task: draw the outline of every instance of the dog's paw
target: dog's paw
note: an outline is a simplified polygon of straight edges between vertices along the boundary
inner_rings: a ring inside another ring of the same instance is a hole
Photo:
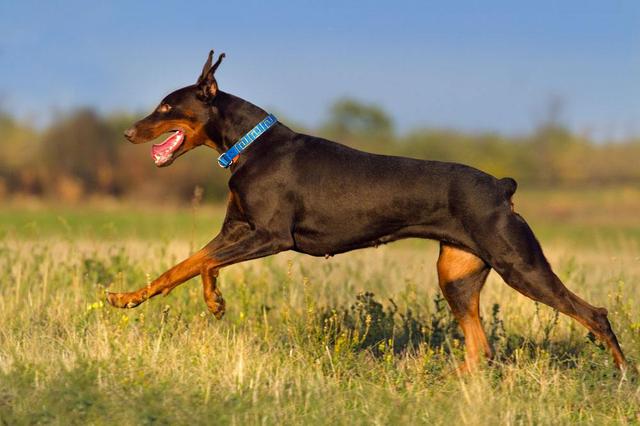
[[[114,307],[121,308],[133,308],[139,305],[141,301],[134,300],[130,293],[118,293],[106,292],[106,299],[108,303]]]
[[[220,320],[224,316],[225,312],[226,305],[224,300],[220,295],[213,300],[207,300],[207,306],[210,312],[214,315],[216,319]]]

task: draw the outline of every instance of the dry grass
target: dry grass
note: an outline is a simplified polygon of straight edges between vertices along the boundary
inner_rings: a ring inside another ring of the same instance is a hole
[[[451,371],[463,357],[458,329],[436,294],[436,244],[410,241],[376,249],[359,251],[326,260],[287,253],[225,269],[220,280],[229,311],[221,322],[206,313],[199,280],[190,281],[165,298],[156,298],[131,311],[114,310],[101,302],[106,285],[116,290],[137,288],[188,254],[192,243],[183,239],[168,243],[137,238],[118,241],[72,237],[25,238],[8,235],[0,244],[0,423],[107,424],[385,424],[404,423],[453,424],[640,424],[640,388],[635,377],[622,378],[614,371],[609,354],[588,339],[584,328],[517,294],[492,273],[483,296],[483,317],[498,355],[496,363],[473,376],[460,378]],[[624,251],[604,245],[578,248],[557,242],[547,247],[548,257],[568,286],[596,305],[606,306],[624,349],[635,366],[640,358],[640,317],[638,286],[640,279],[640,251],[634,240],[628,240]],[[374,298],[359,297],[364,291],[375,294]]]

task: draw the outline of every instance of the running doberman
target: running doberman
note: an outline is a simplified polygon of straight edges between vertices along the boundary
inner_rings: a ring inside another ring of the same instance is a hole
[[[158,294],[168,294],[172,289],[197,275],[202,277],[205,302],[210,310],[219,320],[225,312],[225,303],[216,284],[218,271],[225,266],[290,250],[315,256],[326,256],[413,237],[439,240],[440,250],[437,266],[440,287],[464,333],[466,345],[466,361],[462,369],[475,370],[483,354],[488,357],[493,355],[479,317],[479,296],[491,267],[512,288],[577,320],[608,346],[619,369],[625,369],[626,361],[608,320],[606,309],[594,307],[565,287],[551,268],[534,234],[523,218],[514,211],[511,199],[517,186],[512,178],[498,179],[474,168],[460,164],[380,155],[364,152],[324,139],[295,132],[253,104],[220,90],[214,75],[225,54],[221,54],[214,64],[212,50],[196,83],[175,91],[164,98],[156,109],[125,132],[126,138],[134,143],[143,143],[170,132],[165,142],[152,146],[152,156],[157,166],[167,166],[184,153],[203,144],[222,154],[219,163],[230,170],[227,211],[220,233],[202,249],[164,273],[148,285],[130,293],[107,293],[108,302],[115,307],[131,308]]]

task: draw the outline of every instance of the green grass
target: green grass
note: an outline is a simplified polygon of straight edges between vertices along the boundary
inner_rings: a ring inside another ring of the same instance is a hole
[[[410,241],[344,254],[327,260],[287,253],[223,269],[219,281],[227,303],[227,315],[218,322],[205,309],[199,278],[185,284],[166,297],[156,298],[132,310],[117,310],[102,304],[104,289],[129,290],[140,287],[215,235],[224,211],[218,208],[148,210],[129,206],[45,207],[28,208],[15,203],[0,212],[0,424],[415,424],[640,424],[640,387],[635,376],[623,378],[614,371],[609,353],[591,340],[582,326],[515,293],[492,272],[482,298],[483,323],[497,354],[495,363],[472,376],[458,377],[452,370],[463,358],[463,339],[438,291],[435,269],[437,243]],[[615,330],[629,359],[636,368],[640,359],[640,250],[636,224],[622,219],[607,223],[607,214],[588,215],[592,196],[577,197],[563,223],[538,202],[557,195],[523,194],[520,204],[540,235],[550,262],[567,285],[595,305],[607,307]]]
[[[95,203],[79,207],[71,207],[52,204],[27,206],[19,203],[7,205],[0,210],[0,236],[15,238],[34,238],[49,237],[64,238],[72,240],[80,238],[107,241],[119,240],[123,238],[134,238],[144,240],[161,240],[190,239],[196,243],[203,244],[215,235],[224,216],[224,206],[207,206],[194,209],[174,207],[147,207],[130,204],[123,205],[115,204]]]

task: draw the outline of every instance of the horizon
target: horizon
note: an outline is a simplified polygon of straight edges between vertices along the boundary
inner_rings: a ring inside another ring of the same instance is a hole
[[[166,93],[194,82],[210,48],[228,55],[217,73],[221,88],[311,129],[325,121],[330,103],[344,96],[378,105],[392,117],[399,135],[418,128],[444,128],[464,132],[493,132],[507,135],[528,134],[542,121],[555,100],[563,104],[561,120],[570,130],[601,140],[629,138],[640,134],[640,30],[640,4],[629,1],[608,4],[568,1],[558,5],[548,1],[531,5],[513,5],[503,0],[480,6],[464,2],[442,5],[405,2],[397,7],[331,3],[301,5],[290,1],[273,2],[266,10],[260,2],[251,2],[251,6],[263,10],[263,14],[246,14],[246,6],[216,5],[210,18],[206,13],[189,13],[190,24],[181,23],[186,5],[172,2],[154,3],[156,7],[120,2],[92,5],[72,1],[55,6],[28,1],[0,6],[0,23],[5,34],[0,43],[0,108],[42,127],[58,113],[89,106],[102,113],[121,111],[141,114],[152,108]],[[190,2],[193,10],[205,10],[206,2]]]

